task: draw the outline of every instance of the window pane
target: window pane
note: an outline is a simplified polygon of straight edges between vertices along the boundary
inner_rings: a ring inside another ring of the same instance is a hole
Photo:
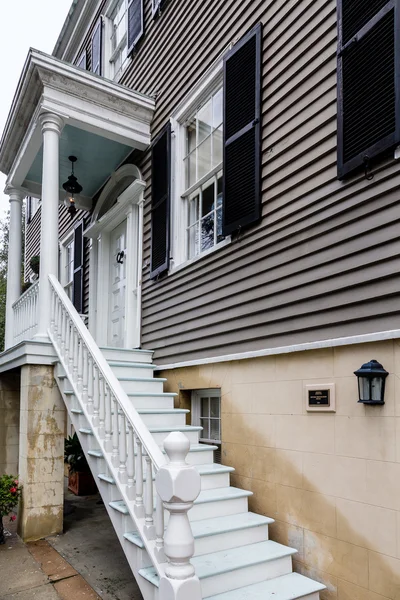
[[[218,129],[214,131],[212,135],[213,139],[213,166],[215,166],[222,162],[222,127],[219,127]]]
[[[211,136],[201,143],[197,150],[198,162],[198,172],[197,176],[199,180],[201,178],[205,175],[210,171],[211,167]]]
[[[211,212],[214,208],[215,190],[214,180],[207,183],[206,186],[203,186],[202,201],[202,208],[201,215],[202,217],[206,215]]]
[[[197,116],[198,138],[198,145],[211,133],[212,127],[212,104],[211,99],[199,110]]]
[[[189,155],[185,160],[186,182],[187,187],[191,187],[196,181],[196,150],[195,152]]]
[[[214,417],[219,418],[220,416],[220,398],[218,397],[211,397],[210,400],[210,413],[211,417]]]
[[[196,148],[196,121],[194,118],[189,124],[186,129],[187,133],[187,153],[189,153]]]
[[[188,244],[189,258],[191,258],[195,257],[198,253],[198,235],[199,229],[198,224],[196,224],[188,229]]]
[[[209,420],[207,419],[202,419],[201,417],[200,422],[200,426],[203,427],[203,431],[199,434],[201,438],[210,439],[209,422]]]
[[[218,127],[222,123],[223,119],[223,92],[222,87],[213,97],[213,120],[212,124],[214,129]]]
[[[218,419],[211,419],[209,423],[210,425],[210,435],[208,439],[210,439],[219,441],[220,439],[220,420]]]
[[[208,417],[209,415],[209,399],[207,398],[201,398],[201,416],[204,417]]]
[[[224,238],[223,234],[222,233],[222,206],[220,206],[217,210],[217,243],[221,242]],[[222,197],[221,200],[222,202]]]
[[[189,225],[193,225],[199,218],[199,195],[195,195],[192,199],[189,200]]]
[[[214,246],[214,213],[211,214],[203,218],[201,222],[201,251],[204,251]]]

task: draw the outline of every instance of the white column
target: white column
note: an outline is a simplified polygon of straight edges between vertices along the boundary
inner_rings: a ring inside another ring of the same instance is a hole
[[[7,281],[5,337],[5,349],[9,348],[13,346],[13,311],[12,306],[21,295],[21,276],[22,254],[22,202],[24,195],[22,192],[11,188],[5,192],[9,195],[10,207],[10,220],[9,237],[8,260]]]
[[[47,331],[50,324],[51,302],[51,290],[48,275],[52,274],[58,277],[58,217],[59,195],[59,140],[64,123],[59,116],[49,113],[44,113],[40,118],[43,136],[43,159],[41,225],[40,256],[38,332],[35,337],[42,339],[48,339]]]

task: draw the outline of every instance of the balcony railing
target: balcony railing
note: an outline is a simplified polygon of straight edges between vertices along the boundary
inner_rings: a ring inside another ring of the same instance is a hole
[[[17,301],[13,305],[13,341],[14,345],[22,341],[31,340],[36,333],[38,325],[38,308],[39,286],[39,281],[36,281],[27,291],[23,293]]]

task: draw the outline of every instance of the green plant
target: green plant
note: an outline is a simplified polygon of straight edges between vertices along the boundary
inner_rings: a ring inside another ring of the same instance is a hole
[[[6,474],[0,477],[0,518],[10,515],[10,520],[13,521],[17,518],[12,513],[18,504],[22,491],[22,486],[20,486],[16,476]]]
[[[33,272],[37,275],[39,275],[40,265],[40,256],[36,255],[31,258],[29,264]]]
[[[68,437],[65,441],[65,445],[64,462],[69,465],[71,473],[78,472],[89,472],[90,470],[89,466],[76,433],[74,435]]]

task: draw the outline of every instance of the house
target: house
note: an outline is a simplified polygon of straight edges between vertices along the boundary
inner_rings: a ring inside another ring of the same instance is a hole
[[[394,600],[400,595],[400,405],[399,206],[399,0],[368,2],[317,0],[218,0],[189,3],[176,0],[75,0],[51,56],[30,50],[0,144],[0,170],[6,174],[11,213],[7,308],[6,350],[0,357],[2,396],[0,411],[2,469],[18,469],[25,488],[19,529],[26,540],[62,531],[63,447],[66,422],[78,432],[106,506],[144,598],[278,598]],[[29,259],[40,254],[40,276],[21,297],[19,274],[21,259],[21,205],[27,196],[25,280],[32,278]],[[355,373],[363,364],[372,384],[358,389]]]

